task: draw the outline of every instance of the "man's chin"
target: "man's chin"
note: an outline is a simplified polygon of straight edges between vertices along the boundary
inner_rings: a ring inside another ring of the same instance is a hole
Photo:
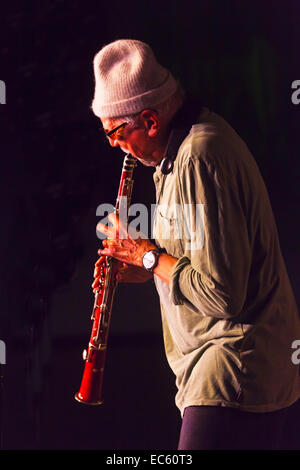
[[[145,166],[151,167],[157,165],[154,162],[146,160],[140,159],[142,158],[136,158]]]
[[[151,166],[156,166],[156,163],[152,160],[152,156],[148,156],[150,157],[147,159],[143,158],[143,156],[136,156],[134,155],[135,158],[137,158],[137,160],[141,162],[144,166],[153,167]]]
[[[132,156],[135,158],[145,166],[150,166],[150,167],[158,165],[155,162],[149,159],[150,160],[145,160],[145,159],[132,153]],[[126,150],[121,147],[120,148],[125,154],[129,153],[128,150]]]

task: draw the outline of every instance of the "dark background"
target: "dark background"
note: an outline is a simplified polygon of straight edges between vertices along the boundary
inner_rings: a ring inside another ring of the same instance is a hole
[[[6,342],[7,364],[2,367],[1,410],[2,449],[176,449],[180,424],[180,415],[174,404],[175,382],[164,355],[158,298],[153,284],[119,286],[114,306],[105,374],[104,394],[105,404],[101,407],[90,407],[78,404],[73,397],[79,387],[83,370],[82,349],[87,347],[91,329],[90,313],[93,303],[91,286],[99,241],[95,234],[97,206],[104,202],[115,204],[123,153],[108,146],[101,133],[99,123],[90,110],[94,84],[92,61],[95,54],[103,45],[120,38],[140,39],[151,45],[159,61],[173,72],[184,88],[205,100],[213,110],[227,119],[248,144],[260,168],[268,188],[276,219],[282,248],[298,304],[300,279],[298,266],[299,180],[299,125],[300,107],[291,103],[291,83],[300,77],[297,59],[299,55],[299,2],[247,1],[126,1],[20,1],[0,2],[1,30],[0,79],[5,81],[7,105],[0,105],[1,129],[1,252],[0,275],[1,308],[0,339]],[[148,205],[155,202],[151,170],[139,165],[135,172],[133,200]],[[289,425],[291,448],[300,448],[298,439],[291,439],[299,430],[295,422]]]

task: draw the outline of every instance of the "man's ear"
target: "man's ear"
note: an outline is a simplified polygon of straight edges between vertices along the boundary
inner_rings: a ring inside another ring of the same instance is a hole
[[[153,137],[157,135],[159,128],[160,124],[160,120],[158,115],[155,111],[148,109],[144,110],[143,110],[140,116],[144,124],[145,129],[149,137]]]

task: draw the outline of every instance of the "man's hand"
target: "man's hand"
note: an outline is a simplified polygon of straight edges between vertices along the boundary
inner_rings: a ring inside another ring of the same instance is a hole
[[[141,283],[145,282],[149,280],[153,277],[152,273],[148,272],[143,268],[137,267],[139,266],[128,265],[122,262],[118,262],[118,269],[117,278],[118,282],[125,283]],[[94,277],[95,279],[92,285],[93,291],[95,294],[99,285],[100,273],[100,266],[104,260],[104,256],[101,256],[95,264]]]
[[[103,255],[110,256],[128,265],[132,265],[142,267],[142,258],[145,252],[152,250],[157,248],[151,241],[143,237],[132,237],[126,228],[115,214],[109,214],[108,218],[112,225],[113,226],[108,226],[98,223],[97,230],[107,236],[107,239],[103,241],[104,249],[98,251],[98,255]]]
[[[99,222],[96,229],[108,237],[102,244],[106,247],[102,250],[98,250],[98,254],[113,257],[128,266],[128,278],[124,270],[124,275],[123,279],[129,279],[129,275],[134,279],[141,279],[148,280],[147,276],[148,272],[142,275],[142,271],[143,267],[142,260],[143,255],[148,251],[158,249],[149,239],[129,235],[130,234],[115,214],[111,214],[107,217],[112,224],[112,228]],[[169,284],[171,272],[178,259],[166,253],[162,253],[159,258],[159,262],[152,272],[165,282]],[[145,282],[143,281],[127,281],[124,280],[120,282]],[[140,272],[137,269],[133,270],[133,267],[140,267]],[[130,274],[129,267],[132,271]]]

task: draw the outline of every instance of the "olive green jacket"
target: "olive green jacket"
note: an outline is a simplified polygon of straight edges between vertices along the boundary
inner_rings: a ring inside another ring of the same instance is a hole
[[[168,361],[176,377],[177,392],[176,403],[182,415],[185,407],[193,405],[208,405],[227,406],[255,412],[273,411],[291,405],[300,395],[299,366],[292,361],[292,342],[300,339],[300,319],[280,248],[276,226],[267,191],[257,165],[246,145],[229,124],[216,114],[204,108],[197,122],[179,147],[173,171],[165,176],[157,166],[154,176],[157,203],[153,231],[153,236],[158,246],[178,259],[172,271],[169,285],[154,275],[155,283],[160,298],[165,349]]]

